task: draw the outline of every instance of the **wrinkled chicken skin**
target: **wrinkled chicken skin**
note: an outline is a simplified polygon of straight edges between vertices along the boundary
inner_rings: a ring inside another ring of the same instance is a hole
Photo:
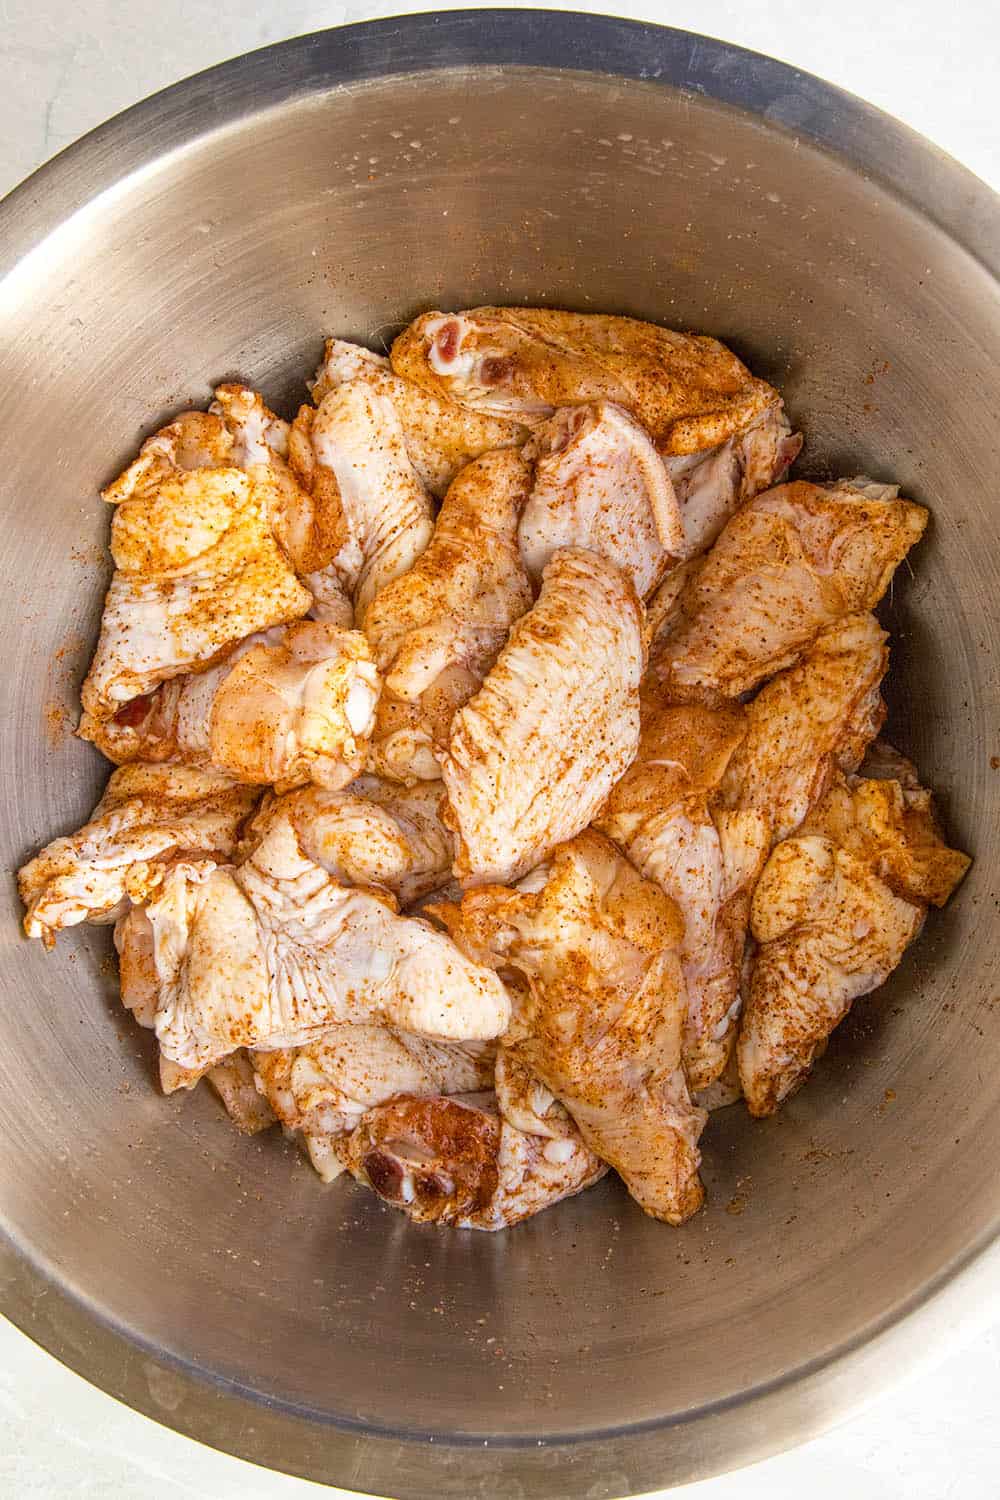
[[[794,836],[779,844],[769,859],[753,896],[751,925],[757,944],[738,1044],[740,1079],[751,1115],[771,1115],[808,1074],[818,1051],[855,1000],[884,982],[921,929],[928,904],[943,905],[969,866],[968,857],[946,846],[937,827],[929,793],[894,781],[840,776]]]
[[[683,1046],[684,1064],[692,1091],[705,1089],[723,1072],[732,1049],[739,1010],[739,987],[751,892],[770,846],[768,819],[754,807],[730,811],[718,805],[718,788],[747,731],[745,712],[736,706],[713,710],[697,705],[646,707],[637,759],[614,789],[595,825],[622,849],[636,869],[675,902],[685,922],[681,955],[688,1000]]]
[[[89,821],[76,833],[54,840],[18,872],[20,896],[27,909],[23,927],[28,937],[39,937],[50,948],[58,931],[85,921],[110,924],[125,912],[130,900],[139,903],[158,887],[166,860],[203,854],[225,859],[235,847],[241,826],[258,798],[255,790],[237,785],[223,774],[186,767],[135,764],[115,770]]]
[[[503,985],[494,973],[467,960],[447,937],[420,920],[396,915],[394,897],[383,888],[345,886],[308,851],[309,832],[299,829],[295,815],[281,816],[280,802],[268,813],[264,832],[249,858],[234,870],[207,862],[178,864],[167,873],[157,899],[146,908],[153,929],[159,991],[155,1026],[163,1054],[185,1068],[207,1068],[241,1046],[265,1050],[301,1046],[339,1023],[382,1022],[443,1040],[486,1041],[502,1033],[509,1022],[510,1002]]]
[[[781,406],[768,407],[749,427],[708,451],[667,458],[663,461],[676,493],[683,533],[682,556],[686,558],[698,555],[712,544],[730,517],[748,500],[781,481],[802,448],[802,437],[794,433]]]
[[[285,1128],[302,1133],[313,1163],[339,1160],[339,1147],[369,1109],[402,1095],[423,1096],[474,1092],[492,1084],[495,1048],[489,1043],[443,1043],[383,1026],[347,1025],[332,1027],[314,1041],[300,1048],[254,1053],[254,1061],[260,1089]],[[320,1171],[325,1180],[336,1174]]]
[[[772,674],[793,664],[824,628],[848,615],[873,608],[886,589],[895,568],[923,532],[928,517],[924,507],[896,498],[897,489],[860,480],[825,486],[796,481],[763,493],[735,514],[703,560],[691,570],[668,620],[660,626],[649,678],[665,696],[677,700],[730,698],[746,693]]]
[[[238,464],[245,451],[218,413],[186,413],[145,442],[138,458],[102,495],[115,509],[110,536],[115,571],[106,599],[97,650],[81,692],[84,712],[95,721],[109,719],[122,706],[167,679],[204,667],[249,634],[304,616],[312,601],[274,535],[275,517],[288,508],[288,472],[269,463]]]
[[[517,452],[506,450],[488,454],[461,470],[444,499],[430,543],[409,571],[387,585],[370,604],[364,624],[376,661],[385,678],[385,696],[379,713],[371,753],[372,768],[400,780],[435,779],[440,775],[437,753],[447,742],[454,715],[479,688],[506,641],[512,624],[530,608],[533,597],[517,545],[517,525],[528,491],[531,470]]]
[[[392,402],[362,380],[353,380],[331,390],[316,409],[303,405],[292,427],[289,442],[290,463],[302,488],[313,497],[317,507],[339,516],[340,546],[318,578],[311,573],[307,581],[327,606],[324,612],[338,623],[344,623],[344,604],[331,605],[330,600],[349,601],[355,624],[363,625],[367,606],[384,586],[409,570],[428,544],[434,527],[431,502],[407,455],[400,422]]]
[[[635,319],[543,309],[486,307],[460,313],[429,312],[416,319],[395,341],[390,355],[395,372],[431,393],[489,415],[513,418],[533,425],[548,418],[560,406],[603,400],[615,402],[642,424],[663,454],[687,454],[713,447],[740,431],[780,398],[770,386],[752,376],[735,355],[711,337],[684,335]]]
[[[360,346],[337,339],[327,339],[324,356],[311,387],[312,398],[318,406],[330,391],[352,380],[363,380],[372,390],[392,403],[401,426],[407,456],[424,486],[437,498],[442,498],[460,470],[486,452],[513,447],[520,448],[528,436],[528,429],[517,421],[477,413],[449,400],[442,400],[393,373],[388,359]]]
[[[442,775],[449,795],[445,819],[457,834],[456,876],[467,884],[516,879],[541,861],[554,846],[587,826],[635,755],[639,732],[638,691],[645,660],[642,607],[622,572],[594,554],[568,549],[556,554],[544,571],[541,593],[533,609],[514,625],[508,643],[477,693],[456,716],[448,749],[442,756]]]
[[[855,772],[885,719],[885,707],[879,688],[888,666],[887,637],[872,614],[851,615],[823,632],[797,665],[774,677],[746,708],[747,733],[728,765],[723,782],[723,797],[730,808],[754,808],[769,819],[773,843],[789,837],[823,795],[836,771]]]
[[[429,1221],[461,1228],[493,1231],[510,1227],[595,1183],[607,1171],[603,1162],[586,1147],[577,1133],[555,1140],[521,1132],[498,1114],[492,1094],[484,1093],[463,1097],[401,1098],[368,1111],[341,1151],[352,1175],[419,1223]]]
[[[79,731],[115,762],[169,760],[214,767],[246,783],[288,788],[309,780],[326,787],[343,787],[362,770],[381,686],[365,636],[320,622],[304,621],[248,638],[214,668],[162,684],[153,694],[132,701],[111,720],[96,724],[85,715]]]
[[[439,815],[444,793],[442,783],[423,783],[407,789],[367,774],[339,793],[308,787],[266,803],[251,825],[245,841],[247,853],[258,846],[279,823],[290,824],[305,856],[344,885],[380,886],[392,893],[405,907],[434,891],[447,879],[453,856],[453,842]]]
[[[691,1102],[682,1059],[682,1037],[687,1003],[680,958],[683,924],[676,906],[655,884],[642,878],[607,839],[589,830],[556,850],[548,864],[523,883],[527,889],[488,887],[466,893],[459,908],[442,906],[433,911],[467,951],[521,975],[524,989],[504,1047],[567,1108],[588,1147],[620,1173],[633,1197],[647,1213],[677,1225],[702,1204],[697,1142],[707,1116]]]
[[[539,428],[523,452],[534,464],[534,478],[518,531],[520,550],[528,571],[537,584],[555,551],[574,546],[594,552],[616,564],[630,578],[640,598],[646,598],[684,549],[684,530],[677,500],[662,459],[644,429],[621,408],[606,400],[562,408]]]

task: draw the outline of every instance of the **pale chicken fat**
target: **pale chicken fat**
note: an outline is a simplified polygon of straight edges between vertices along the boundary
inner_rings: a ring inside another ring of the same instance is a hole
[[[679,506],[663,461],[645,430],[621,408],[608,401],[562,408],[539,428],[523,452],[535,464],[531,492],[518,529],[520,549],[529,573],[537,583],[553,554],[563,547],[577,547],[595,552],[618,565],[631,580],[640,598],[645,598],[684,551],[684,530]]]
[[[446,744],[455,713],[477,691],[507,639],[511,627],[531,606],[533,596],[517,544],[517,526],[529,489],[530,468],[516,451],[493,452],[465,467],[451,485],[441,507],[429,545],[410,570],[387,585],[371,602],[364,624],[377,663],[385,678],[385,697],[379,713],[372,750],[372,767],[405,781],[439,776],[438,751]]]
[[[429,312],[416,319],[392,344],[393,370],[435,395],[448,398],[481,413],[537,424],[561,406],[604,399],[616,402],[640,422],[664,454],[684,454],[713,447],[744,428],[780,397],[766,382],[755,379],[735,355],[711,337],[686,335],[630,318],[533,308],[483,307],[460,313]]]
[[[586,551],[568,550],[557,553],[544,571],[541,593],[533,609],[514,626],[509,641],[479,692],[456,716],[447,752],[442,757],[442,773],[448,794],[447,821],[457,834],[456,876],[468,884],[517,879],[589,823],[635,755],[639,736],[639,687],[645,662],[642,608],[630,583],[614,565]]]

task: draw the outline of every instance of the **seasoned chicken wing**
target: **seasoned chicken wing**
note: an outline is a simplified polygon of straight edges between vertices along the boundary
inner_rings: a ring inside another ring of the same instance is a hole
[[[428,312],[415,320],[393,343],[391,357],[395,372],[439,397],[450,398],[480,413],[514,418],[532,424],[548,418],[557,407],[588,401],[612,400],[639,420],[664,454],[692,454],[723,442],[780,399],[776,391],[753,376],[731,352],[711,337],[685,335],[629,318],[517,307],[484,307],[461,313]]]
[[[265,462],[240,468],[236,459],[243,451],[219,414],[186,413],[145,442],[138,458],[102,495],[115,508],[110,541],[115,570],[107,595],[97,649],[81,693],[85,713],[96,723],[112,717],[122,706],[166,680],[207,665],[248,635],[303,616],[312,602],[275,537],[276,516],[287,508],[287,472]]]
[[[160,1053],[159,1061],[159,1081],[164,1094],[192,1090],[204,1078],[219,1099],[233,1123],[241,1133],[251,1135],[272,1127],[278,1120],[267,1099],[258,1089],[256,1075],[248,1053],[242,1048],[208,1069],[184,1069]]]
[[[534,478],[518,531],[521,552],[531,577],[537,582],[553,554],[563,547],[579,547],[596,553],[615,563],[630,578],[640,599],[648,595],[684,550],[684,530],[677,500],[664,463],[645,430],[625,411],[608,400],[561,408],[536,431],[524,452],[534,463]]]
[[[894,781],[840,776],[794,836],[776,846],[758,883],[752,902],[752,931],[757,943],[738,1045],[740,1081],[752,1115],[771,1115],[808,1074],[818,1050],[858,997],[872,991],[888,977],[921,929],[928,903],[943,905],[969,866],[968,857],[946,846],[936,824],[929,792]]]
[[[146,907],[153,930],[159,991],[155,1025],[163,1054],[186,1068],[206,1068],[241,1046],[266,1050],[304,1045],[335,1024],[376,1021],[445,1040],[487,1040],[504,1032],[511,1008],[505,988],[493,972],[467,960],[446,936],[419,919],[397,916],[393,897],[384,888],[345,885],[307,850],[311,832],[298,826],[297,812],[310,792],[290,793],[291,811],[282,816],[280,803],[267,814],[263,833],[249,858],[235,870],[205,862],[177,864],[166,874],[158,897]]]
[[[731,519],[706,557],[690,572],[667,621],[659,629],[649,677],[668,698],[736,697],[750,690],[767,677],[794,663],[824,628],[853,613],[873,608],[887,587],[895,568],[922,533],[928,516],[924,507],[897,498],[897,487],[854,481],[825,486],[799,482],[782,485],[755,498]]]
[[[570,549],[557,553],[545,569],[541,594],[533,609],[515,624],[508,643],[478,692],[456,716],[448,749],[442,756],[442,773],[449,797],[445,819],[458,835],[455,874],[467,884],[515,879],[541,861],[554,846],[586,827],[636,753],[639,730],[638,690],[644,664],[642,608],[628,580],[616,567],[591,553]]]
[[[289,460],[301,487],[312,496],[318,508],[338,515],[341,544],[320,578],[310,573],[308,583],[330,609],[330,617],[343,624],[343,606],[330,607],[329,600],[349,599],[355,622],[362,626],[368,604],[386,584],[409,569],[427,546],[434,526],[430,499],[407,455],[400,423],[393,403],[364,380],[353,380],[331,390],[316,409],[303,405],[290,431]]]
[[[714,710],[699,705],[657,706],[646,704],[637,758],[613,791],[595,826],[616,842],[643,876],[653,881],[675,902],[685,922],[681,953],[688,1002],[683,1045],[684,1063],[691,1089],[703,1090],[723,1072],[732,1049],[739,1008],[739,986],[752,889],[770,846],[768,818],[754,807],[727,809],[719,804],[718,790],[747,731],[746,717],[737,705]]]
[[[54,840],[18,872],[19,893],[27,909],[23,924],[26,934],[52,946],[58,930],[84,922],[111,923],[124,913],[130,901],[141,902],[158,883],[164,861],[201,854],[224,859],[233,851],[241,826],[256,802],[258,793],[217,772],[178,766],[134,764],[115,771],[89,822],[74,834]]]
[[[520,448],[528,436],[528,428],[514,420],[481,414],[447,399],[441,399],[393,372],[388,359],[360,346],[331,338],[326,341],[324,358],[317,371],[310,393],[318,406],[330,391],[352,380],[363,380],[372,390],[392,403],[400,423],[406,452],[421,481],[435,498],[442,498],[459,472],[471,461],[492,450],[514,447]]]
[[[345,1163],[356,1178],[418,1222],[432,1221],[462,1228],[494,1231],[513,1225],[594,1184],[607,1169],[575,1132],[556,1140],[521,1132],[498,1114],[493,1094],[479,1093],[463,1097],[401,1098],[368,1111],[342,1149]]]
[[[702,1203],[697,1142],[707,1116],[691,1102],[681,1055],[686,999],[680,953],[684,927],[676,906],[656,885],[640,876],[608,840],[591,830],[555,850],[548,864],[524,881],[525,889],[488,887],[466,893],[459,908],[443,906],[432,909],[468,952],[521,975],[524,989],[504,1047],[566,1107],[590,1149],[617,1170],[644,1211],[672,1223],[684,1222]]]
[[[110,720],[96,722],[85,713],[78,732],[116,762],[168,760],[211,766],[250,784],[274,784],[280,790],[310,780],[327,787],[343,787],[361,771],[381,686],[365,636],[324,623],[304,621],[249,637],[214,668],[166,682],[149,695],[131,701]]]
[[[403,781],[440,776],[437,751],[446,744],[455,712],[477,691],[506,641],[512,624],[531,607],[532,593],[517,546],[517,524],[528,490],[531,470],[516,451],[503,450],[485,455],[462,470],[447,491],[429,545],[410,570],[388,584],[371,603],[365,617],[365,629],[379,668],[385,677],[385,696],[377,721],[370,761],[375,769]]]
[[[747,734],[727,765],[721,788],[727,807],[758,809],[770,822],[772,843],[790,836],[822,796],[837,770],[855,772],[883,723],[886,711],[879,688],[888,666],[887,637],[872,614],[851,615],[823,631],[797,665],[775,676],[746,708]]]

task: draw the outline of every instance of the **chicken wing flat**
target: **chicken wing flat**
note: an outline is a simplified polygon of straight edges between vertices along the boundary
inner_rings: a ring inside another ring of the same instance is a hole
[[[96,722],[84,714],[79,731],[115,762],[168,760],[214,767],[244,782],[286,789],[310,780],[333,789],[345,785],[360,773],[374,726],[380,683],[365,636],[324,623],[304,620],[247,638],[215,667],[164,683],[151,694],[132,700],[110,720]]]
[[[338,1147],[369,1109],[402,1095],[417,1097],[473,1092],[492,1085],[495,1047],[490,1043],[443,1043],[383,1026],[349,1025],[335,1026],[304,1047],[254,1053],[253,1063],[260,1086],[276,1116],[287,1129],[302,1133],[311,1157],[318,1166],[338,1162]],[[325,1180],[336,1174],[322,1169]]]
[[[754,377],[730,351],[711,337],[685,335],[629,318],[529,308],[484,307],[461,313],[428,312],[415,320],[395,341],[390,355],[395,372],[438,397],[448,398],[483,414],[512,418],[532,425],[551,416],[556,407],[607,399],[622,407],[641,423],[664,454],[686,454],[713,447],[747,426],[769,406],[779,404],[778,392]]]
[[[115,570],[107,595],[97,649],[81,693],[84,710],[95,722],[111,718],[125,703],[148,692],[159,683],[207,665],[248,635],[302,617],[313,603],[275,537],[275,516],[287,508],[286,475],[267,462],[240,468],[235,458],[243,454],[221,415],[187,412],[145,442],[136,460],[102,495],[115,509],[110,538]]]
[[[158,990],[155,1026],[163,1054],[186,1068],[207,1068],[241,1046],[264,1050],[304,1045],[335,1024],[375,1021],[445,1040],[487,1040],[502,1033],[509,1021],[510,1003],[504,986],[493,972],[466,959],[448,938],[421,920],[396,915],[394,897],[383,888],[344,885],[307,853],[293,816],[272,815],[252,855],[234,870],[203,861],[174,865],[146,910],[153,927]]]
[[[690,572],[668,619],[660,627],[649,675],[663,695],[674,699],[732,697],[748,692],[772,674],[793,664],[823,629],[848,615],[873,608],[885,591],[895,568],[924,531],[928,514],[923,507],[897,497],[897,487],[854,481],[825,486],[796,481],[758,495],[729,521],[705,558]]]
[[[318,509],[338,515],[341,544],[320,578],[310,573],[308,581],[321,598],[349,599],[356,623],[362,625],[368,604],[387,583],[409,569],[427,546],[434,526],[430,499],[407,455],[400,423],[393,403],[364,380],[352,380],[331,390],[317,408],[302,406],[290,431],[289,460],[301,487],[313,497]],[[329,612],[336,623],[343,623],[342,604]]]
[[[795,835],[775,847],[753,895],[751,922],[758,949],[754,957],[738,1045],[740,1081],[752,1115],[771,1115],[809,1072],[817,1052],[857,998],[872,991],[888,977],[922,927],[928,903],[943,905],[969,866],[968,857],[946,846],[935,821],[929,792],[893,781],[840,776]]]
[[[515,450],[491,452],[465,467],[451,485],[443,502],[429,545],[410,570],[388,584],[374,599],[365,616],[365,629],[377,663],[385,678],[385,700],[377,722],[370,760],[375,769],[403,781],[440,776],[437,753],[446,744],[455,713],[478,690],[508,637],[512,624],[530,608],[533,594],[518,550],[517,527],[530,482],[530,468]]]
[[[751,892],[770,846],[768,819],[755,808],[726,809],[719,805],[718,790],[747,731],[746,713],[737,705],[715,710],[699,705],[646,707],[637,759],[614,789],[595,825],[622,849],[636,869],[674,901],[685,922],[681,953],[688,1002],[683,1041],[684,1064],[691,1090],[705,1090],[724,1070],[732,1050],[740,1003],[739,987]]]
[[[623,409],[606,400],[561,408],[537,430],[523,452],[534,462],[534,478],[518,531],[520,550],[531,577],[537,582],[555,551],[569,546],[596,552],[619,566],[632,582],[640,599],[649,594],[684,549],[684,532],[678,503],[664,463],[645,430]]]
[[[470,462],[491,450],[522,446],[528,435],[528,428],[513,420],[482,414],[449,400],[444,400],[393,373],[388,359],[360,346],[337,339],[327,339],[323,358],[311,387],[312,398],[318,406],[330,391],[354,379],[366,382],[374,392],[392,403],[400,423],[407,455],[421,481],[434,497],[442,498],[459,472]]]
[[[823,795],[836,771],[855,772],[880,729],[886,712],[879,687],[888,667],[887,637],[872,614],[851,615],[822,632],[797,665],[775,676],[746,708],[747,734],[728,763],[721,787],[728,807],[756,809],[768,818],[773,843],[789,837]]]
[[[401,1098],[368,1111],[343,1148],[344,1160],[353,1175],[393,1206],[403,1209],[413,1220],[491,1231],[507,1228],[592,1185],[606,1172],[606,1165],[587,1147],[576,1132],[557,1140],[521,1132],[499,1115],[493,1095],[481,1092],[463,1097]]]
[[[27,909],[23,927],[28,937],[39,937],[51,948],[58,930],[84,922],[111,923],[124,913],[130,901],[141,902],[158,883],[164,860],[202,854],[224,859],[230,855],[259,794],[219,773],[180,766],[135,764],[115,770],[89,822],[72,835],[56,839],[18,872],[20,896]]]
[[[541,594],[533,609],[515,624],[508,643],[478,693],[456,715],[449,745],[440,762],[449,800],[445,819],[458,835],[455,875],[469,885],[516,878],[539,863],[554,846],[586,827],[636,753],[639,733],[639,687],[644,665],[642,608],[630,583],[615,566],[591,553],[568,549],[555,555],[544,571]]]
[[[702,1203],[697,1142],[707,1116],[691,1100],[682,1060],[682,1039],[687,1002],[681,963],[682,919],[674,903],[653,883],[644,879],[606,838],[590,830],[556,850],[547,865],[523,882],[527,889],[488,887],[466,893],[460,906],[432,909],[466,951],[515,971],[524,981],[519,1007],[504,1045],[568,1110],[588,1147],[620,1173],[633,1197],[647,1213],[675,1224],[687,1219]]]

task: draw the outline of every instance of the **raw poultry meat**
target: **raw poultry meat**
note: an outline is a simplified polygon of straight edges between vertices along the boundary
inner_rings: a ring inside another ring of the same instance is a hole
[[[186,413],[144,442],[138,458],[102,495],[115,509],[110,536],[115,570],[107,595],[96,653],[81,691],[85,715],[96,723],[110,718],[125,704],[168,679],[208,665],[246,636],[305,615],[312,601],[275,536],[276,517],[288,511],[290,477],[282,465],[255,462],[245,469],[237,461],[247,453],[218,413]]]
[[[302,1133],[310,1157],[327,1181],[341,1169],[339,1147],[369,1109],[400,1096],[446,1095],[476,1091],[492,1084],[495,1048],[492,1043],[445,1043],[384,1026],[346,1024],[333,1027],[303,1047],[255,1053],[253,1059],[260,1087],[284,1127]]]
[[[317,507],[338,516],[340,544],[330,563],[306,580],[324,604],[324,615],[343,625],[350,615],[361,627],[369,603],[386,584],[409,569],[427,546],[434,528],[431,501],[406,452],[401,425],[393,403],[364,380],[353,380],[332,389],[317,408],[301,407],[289,437],[289,461],[303,491],[312,496]]]
[[[769,1116],[807,1075],[819,1048],[857,999],[886,980],[921,929],[928,904],[943,905],[970,864],[967,856],[947,847],[939,831],[928,791],[899,781],[840,776],[795,834],[776,846],[754,892],[751,919],[756,945],[738,1045],[740,1080],[751,1114]]]
[[[455,712],[477,691],[506,641],[512,624],[531,607],[532,594],[517,545],[517,525],[528,490],[531,470],[516,451],[502,449],[468,464],[453,481],[444,500],[429,544],[410,570],[388,584],[374,599],[365,616],[365,628],[376,662],[385,679],[385,694],[376,725],[370,761],[375,769],[404,781],[439,776],[438,752],[447,742]]]
[[[555,551],[572,546],[595,552],[616,564],[630,578],[640,599],[649,594],[684,549],[684,532],[676,496],[662,460],[647,433],[626,411],[607,400],[562,408],[538,428],[523,452],[535,465],[531,491],[517,530],[521,553],[531,577],[537,583]]]
[[[796,660],[823,629],[847,615],[873,608],[887,588],[895,568],[923,532],[928,517],[925,508],[897,497],[897,487],[857,480],[824,486],[795,481],[763,493],[735,514],[703,560],[690,571],[668,618],[659,628],[649,676],[663,694],[672,699],[737,697]]]
[[[409,460],[423,484],[436,498],[442,498],[458,473],[469,463],[488,451],[521,446],[528,436],[528,428],[513,420],[481,414],[447,399],[440,399],[393,372],[388,359],[360,346],[337,339],[327,339],[323,358],[310,389],[314,401],[318,406],[329,392],[351,380],[363,380],[375,392],[391,402],[397,414]]]
[[[265,812],[252,855],[234,870],[208,861],[179,863],[170,869],[147,912],[153,927],[158,986],[156,1029],[163,1054],[185,1068],[207,1068],[241,1046],[267,1050],[303,1045],[336,1023],[377,1021],[445,1040],[487,1040],[505,1031],[511,1006],[504,986],[492,972],[467,960],[445,936],[421,920],[396,915],[395,898],[383,887],[349,885],[330,873],[309,849],[309,831],[301,827],[295,813],[307,792],[289,794],[294,804],[286,815],[281,800]]]
[[[681,955],[688,1001],[683,1044],[684,1063],[691,1090],[702,1090],[723,1072],[732,1049],[739,1010],[739,987],[751,892],[770,846],[768,818],[753,806],[728,809],[720,805],[718,790],[747,731],[746,715],[737,705],[713,710],[700,705],[660,706],[646,704],[637,759],[614,789],[595,825],[622,849],[636,869],[673,899],[684,920]]]
[[[325,787],[342,787],[360,772],[374,724],[380,685],[365,636],[323,622],[301,621],[246,638],[215,667],[161,684],[153,693],[132,700],[111,719],[95,722],[85,714],[78,731],[115,762],[169,760],[214,767],[243,782],[287,788],[311,780]]]
[[[458,837],[455,873],[465,883],[512,880],[538,864],[554,846],[586,827],[636,753],[639,730],[639,685],[644,665],[642,609],[628,580],[616,567],[591,553],[569,549],[555,554],[544,571],[541,593],[533,609],[514,625],[507,645],[479,691],[456,715],[448,748],[440,760],[449,800],[445,818]]]
[[[545,866],[524,883],[527,889],[488,887],[466,893],[460,906],[432,908],[467,953],[515,972],[521,981],[518,1008],[503,1046],[567,1108],[588,1147],[618,1171],[632,1195],[648,1214],[678,1224],[695,1212],[703,1200],[697,1144],[706,1116],[691,1100],[682,1060],[682,1037],[687,1004],[681,962],[683,923],[676,906],[656,885],[640,876],[607,838],[589,830],[557,849]]]
[[[685,335],[630,318],[518,307],[484,307],[461,313],[428,312],[417,318],[395,341],[390,355],[395,372],[437,396],[454,400],[482,414],[512,418],[533,425],[551,416],[556,407],[582,402],[608,400],[619,404],[642,424],[664,454],[687,454],[713,447],[744,428],[780,397],[766,382],[755,379],[735,355],[711,337]]]
[[[768,819],[772,843],[790,836],[822,796],[837,770],[855,772],[886,717],[880,686],[888,666],[887,636],[871,613],[848,616],[823,631],[797,664],[774,677],[746,708],[746,734],[728,764],[722,782],[722,798],[731,809],[756,809]]]
[[[492,1093],[475,1093],[463,1097],[401,1098],[372,1109],[362,1119],[343,1148],[344,1161],[354,1176],[385,1200],[419,1222],[431,1221],[468,1229],[497,1230],[511,1226],[596,1182],[607,1169],[576,1133],[556,1140],[521,1132],[499,1115]]]
[[[198,855],[227,859],[235,846],[242,825],[255,804],[259,793],[217,772],[182,766],[133,764],[115,770],[89,821],[76,833],[54,840],[20,870],[17,881],[26,910],[24,932],[52,946],[58,930],[86,921],[110,924],[125,912],[130,901],[141,902],[158,886],[166,861]]]

